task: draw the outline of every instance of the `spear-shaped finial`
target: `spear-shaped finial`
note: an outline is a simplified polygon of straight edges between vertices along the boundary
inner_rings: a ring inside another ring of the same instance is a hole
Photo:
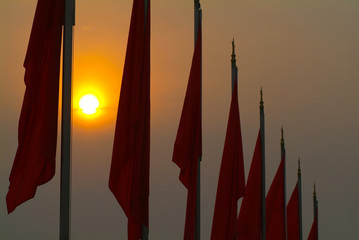
[[[313,197],[316,198],[316,186],[314,182],[314,186]]]
[[[261,86],[260,95],[260,106],[262,109],[264,105],[263,102],[264,104],[263,99],[263,91]]]
[[[197,6],[199,10],[201,8],[200,3],[200,1],[199,0],[195,0],[195,3]]]
[[[281,152],[281,157],[285,157],[285,147],[284,138],[284,134],[283,125],[281,128],[281,138],[280,142]]]
[[[298,163],[298,174],[301,174],[301,169],[300,162],[300,158],[299,156]]]
[[[232,56],[231,54],[232,58],[232,61],[235,61],[236,60],[235,47],[234,39],[233,37],[232,44]]]

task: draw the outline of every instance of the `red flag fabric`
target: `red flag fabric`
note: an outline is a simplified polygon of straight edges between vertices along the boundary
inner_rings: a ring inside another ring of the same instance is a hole
[[[299,240],[300,236],[299,221],[299,198],[298,187],[298,183],[297,183],[294,189],[290,199],[287,205],[287,240]]]
[[[141,238],[141,230],[143,225],[149,226],[148,218],[149,180],[150,140],[150,0],[147,0],[147,10],[144,0],[134,0],[129,33],[127,49],[117,116],[111,167],[109,181],[109,187],[119,203],[128,218],[128,240],[137,240]]]
[[[275,176],[266,197],[266,240],[286,240],[285,231],[285,212],[286,204],[284,200],[284,196],[285,192],[284,187],[285,183],[284,182],[284,172],[285,170],[284,166],[285,157],[283,156]]]
[[[194,239],[195,230],[196,210],[197,177],[199,159],[202,154],[202,146],[201,113],[201,71],[202,41],[201,24],[199,24],[196,43],[192,63],[187,89],[176,139],[175,141],[172,161],[177,164],[181,171],[179,178],[183,185],[188,189],[184,240],[190,240]]]
[[[250,240],[260,240],[261,236],[261,177],[262,177],[261,170],[261,158],[262,156],[260,132],[258,135],[256,144],[249,173],[245,190],[245,195],[243,198],[238,218],[237,224],[237,228],[238,234],[237,239]]]
[[[309,240],[318,240],[318,212],[316,211],[315,217],[309,234],[308,239]]]
[[[243,152],[239,111],[238,100],[237,81],[235,81],[233,90],[230,110],[224,147],[220,172],[217,191],[211,236],[211,240],[221,240],[226,239],[231,240],[236,239],[237,204],[239,198],[244,196],[245,188],[244,166],[243,161]]]
[[[39,0],[37,4],[34,20],[28,47],[24,63],[25,71],[25,75],[24,79],[26,87],[23,103],[20,116],[18,134],[18,147],[10,175],[10,183],[9,190],[6,197],[8,213],[11,213],[19,205],[35,196],[37,186],[41,185],[51,180],[55,172],[55,165],[57,134],[58,108],[59,80],[61,45],[63,17],[63,0]]]

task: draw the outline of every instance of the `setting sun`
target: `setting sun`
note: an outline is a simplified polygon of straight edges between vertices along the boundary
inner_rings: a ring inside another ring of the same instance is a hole
[[[97,97],[92,94],[89,94],[82,96],[79,102],[79,106],[81,110],[82,108],[82,112],[88,115],[90,115],[96,113],[96,110],[99,106],[99,102],[97,98]]]

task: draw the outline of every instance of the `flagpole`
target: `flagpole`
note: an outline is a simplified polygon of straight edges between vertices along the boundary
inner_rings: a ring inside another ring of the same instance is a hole
[[[285,222],[284,220],[285,228],[285,239],[287,239],[287,211],[286,207],[287,203],[286,198],[286,155],[284,139],[284,132],[283,127],[282,125],[281,132],[281,157],[283,158],[284,162],[284,182],[283,180],[284,186],[284,216]]]
[[[196,215],[195,220],[196,218],[195,225],[195,240],[200,240],[200,163],[202,159],[201,155],[198,160],[197,175],[197,179],[196,200]],[[194,0],[194,46],[196,46],[197,36],[199,23],[203,24],[202,23],[202,14],[199,0]],[[202,98],[202,54],[201,56],[201,100]],[[202,102],[201,104],[201,119],[202,117]],[[202,48],[201,51],[202,53]],[[201,121],[202,123],[202,118]]]
[[[143,224],[142,226],[141,235],[141,240],[148,240],[149,230],[147,226]],[[147,28],[146,30],[147,22],[148,5],[148,0],[144,0],[144,12],[145,10],[144,19],[144,28],[146,34]]]
[[[302,231],[302,195],[301,178],[301,172],[300,163],[300,159],[299,157],[298,164],[298,181],[297,179],[298,187],[298,200],[299,222],[299,240],[302,240],[303,236]]]
[[[142,225],[142,229],[141,233],[142,231],[141,236],[142,234],[141,239],[142,240],[148,240],[148,236],[149,232],[148,228],[144,225]]]
[[[71,111],[71,98],[72,94],[71,91],[72,67],[73,49],[72,45],[73,41],[73,26],[75,23],[75,0],[64,0],[64,23],[63,46],[63,77],[62,100],[62,120],[61,143],[61,156],[60,203],[60,240],[70,240],[70,206],[71,184]]]
[[[317,218],[317,228],[316,232],[317,234],[316,239],[318,240],[319,238],[319,229],[318,225],[319,227],[318,211],[318,203],[316,193],[316,187],[314,183],[313,201],[313,205],[314,215],[314,219]]]
[[[284,157],[285,155],[285,149],[284,136],[284,132],[283,127],[282,125],[281,132],[281,141],[280,146],[281,144],[281,157]]]
[[[260,104],[260,128],[261,148],[261,239],[264,240],[266,239],[266,230],[265,203],[265,196],[266,198],[265,189],[265,143],[264,114],[263,93],[262,89],[261,87],[260,93],[261,97]]]
[[[198,29],[198,25],[200,20],[200,4],[199,0],[194,0],[194,46],[196,46],[196,42]]]
[[[232,87],[232,91],[233,93],[234,84],[236,80],[237,70],[236,61],[235,46],[234,39],[233,37],[232,46],[231,64],[231,68],[232,72],[231,70]]]

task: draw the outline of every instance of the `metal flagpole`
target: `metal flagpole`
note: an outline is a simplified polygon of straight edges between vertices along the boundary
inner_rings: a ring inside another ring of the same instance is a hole
[[[231,66],[231,71],[232,87],[232,91],[233,93],[234,84],[236,80],[237,70],[236,61],[235,46],[234,39],[233,37],[232,45]],[[237,86],[238,88],[238,85]]]
[[[198,26],[200,19],[200,4],[199,0],[194,0],[194,47],[196,44],[197,34],[198,30]]]
[[[265,143],[264,114],[263,93],[262,89],[261,87],[260,93],[261,97],[260,104],[260,127],[261,147],[261,239],[264,240],[266,239],[266,226],[265,207],[265,198],[266,196],[265,191],[266,193],[265,186]]]
[[[316,193],[316,187],[314,183],[313,201],[313,205],[314,215],[314,219],[317,218],[317,231],[316,229],[317,234],[316,239],[318,240],[319,238],[319,229],[318,225],[319,227],[318,211],[318,203]]]
[[[142,225],[141,236],[141,240],[148,240],[149,230],[147,227],[148,226]],[[147,22],[148,5],[148,0],[144,0],[144,12],[145,10],[144,19],[144,28],[146,34],[147,28],[146,30]]]
[[[148,236],[149,232],[148,228],[144,225],[142,225],[142,233],[141,240],[148,240]]]
[[[196,215],[195,220],[196,218],[195,225],[195,240],[200,240],[200,163],[202,159],[201,155],[198,160],[197,175],[197,181],[196,202]],[[199,0],[194,0],[194,46],[196,46],[197,36],[199,23],[203,24],[202,23],[202,14]],[[201,57],[201,96],[202,94],[202,55]],[[201,51],[202,53],[202,48]],[[202,95],[201,98],[202,100]]]
[[[236,65],[236,75],[237,87],[239,90],[239,86],[237,85],[239,85],[238,80],[238,68]]]
[[[317,240],[319,240],[319,223],[318,208],[318,201],[316,197],[316,207],[317,221]]]
[[[299,240],[302,240],[303,237],[301,236],[303,235],[302,232],[302,196],[301,179],[301,172],[300,163],[300,159],[299,157],[298,164],[298,178],[297,182],[298,186],[298,200],[299,204],[298,208],[299,212]]]
[[[284,139],[284,132],[283,127],[282,125],[281,132],[281,153],[282,159],[284,156],[284,204],[284,215],[285,223],[284,221],[285,227],[285,239],[287,239],[287,212],[286,207],[287,203],[286,198],[286,155]]]
[[[72,48],[73,38],[73,25],[75,25],[75,0],[64,0],[64,23],[63,46],[63,77],[62,100],[62,120],[61,143],[61,167],[60,200],[60,240],[70,240],[70,210],[71,166],[71,115],[71,102],[72,92],[71,88],[72,70],[73,46]]]

